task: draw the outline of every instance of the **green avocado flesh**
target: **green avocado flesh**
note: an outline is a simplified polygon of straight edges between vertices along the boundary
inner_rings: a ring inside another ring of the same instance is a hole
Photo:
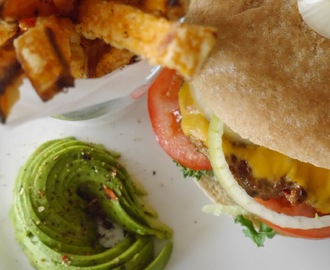
[[[101,145],[83,142],[71,137],[46,142],[39,147],[28,159],[20,171],[15,184],[13,204],[10,215],[13,224],[15,228],[17,240],[36,269],[130,269],[146,269],[155,265],[160,265],[160,269],[164,268],[169,258],[169,254],[172,249],[171,240],[155,258],[154,251],[154,238],[169,239],[172,235],[172,230],[157,219],[157,213],[148,209],[140,198],[143,193],[131,179],[125,168],[118,162],[119,154],[108,151]],[[100,220],[118,224],[124,231],[122,238],[114,243],[109,249],[100,244],[100,235],[98,231],[98,226]]]

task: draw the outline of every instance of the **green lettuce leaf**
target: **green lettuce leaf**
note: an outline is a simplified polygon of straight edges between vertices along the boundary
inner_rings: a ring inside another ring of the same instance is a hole
[[[260,247],[264,246],[264,242],[267,238],[269,239],[273,238],[276,234],[276,231],[275,231],[265,224],[261,222],[260,222],[258,231],[255,227],[252,221],[248,219],[242,215],[238,215],[235,219],[235,223],[238,223],[245,227],[243,231],[244,235],[248,237],[259,247]]]

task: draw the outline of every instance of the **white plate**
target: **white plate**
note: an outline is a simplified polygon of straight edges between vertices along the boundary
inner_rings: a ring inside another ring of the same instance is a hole
[[[330,240],[317,241],[293,239],[278,236],[271,240],[266,242],[264,248],[256,248],[253,243],[242,234],[242,227],[234,223],[231,217],[216,217],[202,213],[201,208],[210,202],[191,179],[184,179],[180,171],[176,166],[159,147],[152,132],[147,111],[146,99],[144,98],[131,106],[125,111],[109,117],[85,122],[69,122],[48,118],[37,120],[15,128],[0,127],[0,203],[1,207],[0,216],[0,270],[27,270],[32,269],[25,256],[21,251],[14,238],[14,232],[8,217],[8,213],[11,205],[13,184],[18,170],[32,151],[43,142],[52,139],[69,136],[75,136],[79,139],[104,144],[107,148],[122,152],[122,161],[130,172],[139,179],[149,192],[148,198],[159,213],[161,219],[174,229],[174,250],[167,269],[173,270],[198,269],[216,270],[259,269],[329,269],[329,256]]]

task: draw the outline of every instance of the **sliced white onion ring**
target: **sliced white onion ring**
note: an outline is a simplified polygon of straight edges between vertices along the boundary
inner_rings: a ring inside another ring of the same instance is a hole
[[[206,97],[200,92],[202,91],[197,91],[196,87],[193,86],[193,84],[188,82],[190,93],[193,99],[197,105],[198,110],[204,115],[204,117],[210,120],[213,114],[211,107],[208,104],[204,97]]]
[[[224,128],[223,124],[216,116],[212,116],[209,131],[209,151],[210,159],[215,175],[222,186],[236,203],[248,212],[283,228],[308,229],[320,228],[330,226],[330,215],[312,218],[297,216],[290,216],[272,211],[257,202],[245,192],[245,191],[237,182],[230,171],[222,149],[222,136]]]
[[[330,0],[298,0],[298,8],[301,15],[304,20],[309,27],[321,35],[327,38],[330,38]]]

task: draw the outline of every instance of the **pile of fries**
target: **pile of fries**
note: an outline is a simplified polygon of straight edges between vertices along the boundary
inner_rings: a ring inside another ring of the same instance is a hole
[[[74,80],[80,78],[94,78],[101,77],[125,65],[133,63],[142,58],[147,59],[153,65],[158,65],[175,69],[188,80],[199,69],[207,58],[214,45],[216,36],[215,29],[206,26],[190,25],[179,22],[187,10],[189,2],[184,0],[119,0],[115,1],[97,0],[0,0],[0,121],[4,123],[12,107],[19,99],[19,88],[25,78],[29,79],[40,98],[44,101],[50,100],[58,93],[74,85]]]

